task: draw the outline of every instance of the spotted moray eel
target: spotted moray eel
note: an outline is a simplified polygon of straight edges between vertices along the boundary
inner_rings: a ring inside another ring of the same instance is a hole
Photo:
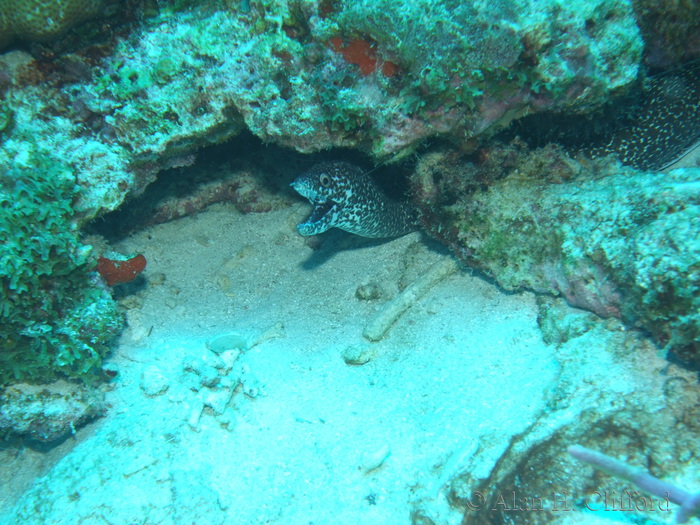
[[[569,116],[545,112],[525,117],[504,133],[505,140],[512,140],[516,134],[533,147],[540,147],[552,142],[561,144],[572,156],[580,155],[593,159],[613,155],[624,164],[642,170],[657,170],[665,168],[686,154],[700,139],[700,60],[675,70],[648,77],[642,89],[627,98],[614,102],[589,118],[584,118],[579,115]]]
[[[417,229],[417,222],[415,212],[407,203],[393,201],[385,195],[368,174],[358,167],[346,162],[337,161],[320,163],[307,172],[299,176],[291,185],[299,194],[307,198],[314,207],[309,219],[297,226],[299,233],[305,236],[316,235],[334,227],[360,236],[372,238],[385,238],[401,236]]]
[[[633,119],[605,140],[582,147],[581,152],[592,159],[612,154],[617,156],[622,163],[643,170],[661,169],[674,162],[700,140],[700,62],[696,62],[680,70],[656,76],[649,79],[638,110]]]

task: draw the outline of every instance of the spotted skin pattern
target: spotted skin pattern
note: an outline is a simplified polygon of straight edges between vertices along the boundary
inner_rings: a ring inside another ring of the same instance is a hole
[[[603,157],[611,154],[615,155],[625,164],[643,170],[652,170],[661,169],[674,162],[700,140],[700,61],[678,71],[653,77],[649,81],[640,110],[632,122],[618,130],[604,143],[582,148],[582,153],[591,158]]]
[[[524,117],[503,133],[502,138],[508,143],[518,136],[533,148],[542,147],[550,143],[559,143],[572,157],[581,156],[592,159],[614,156],[623,164],[640,170],[653,171],[664,169],[677,161],[700,143],[700,59],[677,69],[647,77],[641,89],[632,88],[630,93],[586,118],[579,115],[561,115],[544,111]]]
[[[372,238],[385,238],[401,236],[417,229],[417,223],[414,210],[406,203],[396,202],[386,196],[367,173],[358,167],[348,163],[335,161],[320,163],[297,178],[291,185],[299,194],[307,198],[314,207],[309,219],[297,226],[299,233],[305,236],[316,235],[334,227],[360,236]]]

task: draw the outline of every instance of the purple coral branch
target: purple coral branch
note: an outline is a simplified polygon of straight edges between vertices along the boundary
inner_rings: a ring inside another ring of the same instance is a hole
[[[652,495],[668,499],[681,507],[676,515],[676,523],[685,523],[692,517],[700,514],[700,492],[694,494],[672,484],[658,479],[642,469],[634,467],[604,454],[579,445],[573,445],[568,448],[569,454],[579,460],[589,464],[614,476],[630,481],[642,490]]]

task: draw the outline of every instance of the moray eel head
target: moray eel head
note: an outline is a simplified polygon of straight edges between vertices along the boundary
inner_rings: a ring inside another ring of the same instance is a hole
[[[313,211],[307,220],[296,227],[303,236],[319,234],[333,227],[366,237],[380,238],[400,236],[416,229],[416,221],[414,211],[408,204],[396,202],[388,198],[361,168],[345,162],[324,162],[298,177],[291,185],[299,194],[307,198],[313,206]]]

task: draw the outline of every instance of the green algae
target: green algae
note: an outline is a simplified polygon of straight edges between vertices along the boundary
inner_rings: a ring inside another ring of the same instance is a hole
[[[0,239],[2,243],[2,257],[0,261],[0,311],[3,318],[0,335],[0,384],[16,381],[49,381],[59,377],[78,378],[90,382],[109,348],[109,343],[121,326],[121,316],[109,293],[96,279],[93,272],[89,247],[80,242],[73,204],[78,189],[72,179],[71,171],[64,166],[40,159],[32,159],[29,163],[0,173]]]

